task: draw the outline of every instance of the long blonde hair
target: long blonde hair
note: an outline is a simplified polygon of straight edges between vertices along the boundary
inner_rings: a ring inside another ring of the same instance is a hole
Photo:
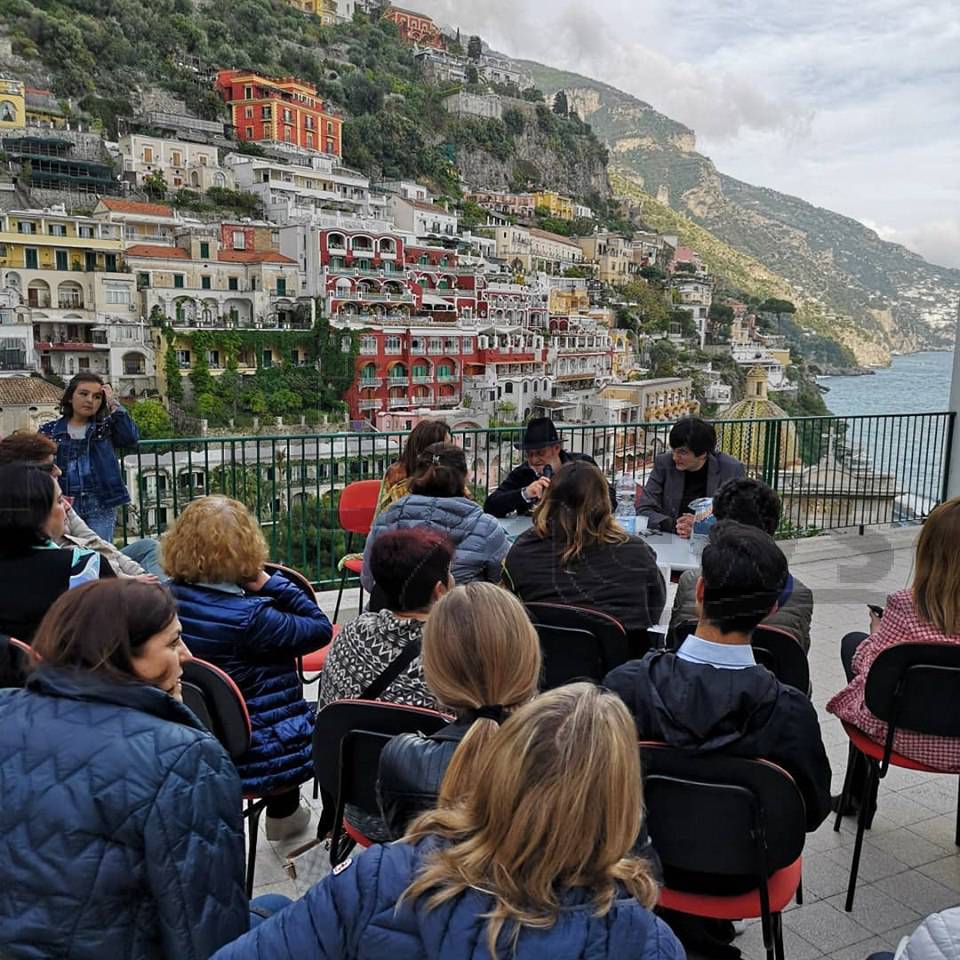
[[[939,505],[927,517],[917,542],[915,573],[912,586],[914,607],[919,618],[934,626],[945,636],[960,635],[960,539],[960,496]]]
[[[536,694],[541,668],[541,655],[538,637],[521,603],[501,587],[486,582],[473,582],[456,588],[443,596],[433,609],[424,629],[422,645],[422,665],[427,685],[442,704],[463,716],[483,706],[501,706],[506,713],[527,702]],[[463,799],[474,789],[477,768],[499,728],[497,721],[487,716],[475,719],[448,766],[439,794],[440,804],[447,804]]]
[[[542,538],[553,537],[561,554],[562,565],[578,559],[585,548],[601,544],[617,544],[626,542],[629,537],[613,518],[608,484],[599,468],[586,461],[572,461],[561,467],[553,477],[543,498],[534,511],[533,526]]]
[[[619,697],[592,684],[580,683],[551,690],[516,711],[497,732],[478,767],[476,782],[469,798],[455,807],[437,809],[421,816],[412,825],[403,842],[415,842],[430,836],[448,841],[426,855],[421,869],[400,900],[428,896],[425,909],[432,910],[471,889],[487,892],[494,901],[488,914],[487,943],[492,958],[505,924],[514,947],[523,927],[551,928],[561,912],[564,891],[577,887],[591,891],[595,916],[604,916],[612,909],[620,884],[645,907],[653,906],[658,890],[644,861],[627,855],[638,836],[643,815],[639,755],[634,723]]]

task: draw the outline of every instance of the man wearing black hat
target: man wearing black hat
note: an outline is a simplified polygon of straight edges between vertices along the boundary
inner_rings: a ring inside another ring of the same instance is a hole
[[[496,517],[505,517],[514,512],[520,515],[527,514],[542,496],[550,482],[550,478],[563,464],[576,460],[585,460],[597,466],[592,458],[584,454],[573,454],[563,450],[561,440],[553,421],[546,417],[532,419],[528,422],[523,440],[518,446],[526,455],[526,462],[514,468],[496,490],[487,497],[484,506],[484,511]]]

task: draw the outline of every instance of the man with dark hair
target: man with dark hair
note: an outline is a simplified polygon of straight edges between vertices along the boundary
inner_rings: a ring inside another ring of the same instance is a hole
[[[750,632],[773,610],[788,578],[786,558],[769,535],[758,529],[728,520],[717,523],[705,548],[695,590],[699,621],[696,629],[675,653],[657,651],[612,670],[602,683],[619,694],[635,718],[639,739],[663,742],[688,754],[769,759],[792,775],[805,802],[808,832],[816,829],[829,813],[831,773],[815,709],[804,693],[780,683],[770,671],[756,664],[750,644]],[[666,918],[687,948],[714,957],[738,957],[740,952],[731,946],[733,927],[729,922],[705,921],[673,913]],[[719,890],[714,878],[691,873],[666,871],[665,881],[672,886],[696,892],[732,893],[752,888],[756,879],[725,877]]]
[[[596,466],[595,462],[589,455],[566,452],[563,448],[561,439],[553,422],[549,417],[531,418],[526,427],[523,439],[518,446],[525,454],[525,462],[516,467],[487,498],[484,504],[484,511],[496,517],[505,517],[514,512],[520,515],[528,514],[539,500],[550,483],[550,479],[564,464],[577,460],[584,460]],[[616,499],[612,491],[611,500],[615,505]]]
[[[731,520],[760,529],[773,536],[779,526],[781,513],[780,499],[775,491],[763,482],[748,478],[737,478],[726,482],[714,495],[713,512],[717,520]],[[806,654],[809,650],[811,625],[814,601],[812,590],[790,574],[784,592],[779,599],[777,609],[762,620],[761,625],[778,627],[787,631],[796,639]],[[695,590],[700,571],[690,570],[682,574],[678,583],[670,623],[671,632],[683,623],[694,620],[697,616]]]
[[[787,560],[775,542],[763,531],[728,520],[715,525],[705,548],[695,590],[699,621],[696,629],[675,652],[654,652],[616,668],[604,679],[604,685],[618,692],[634,715],[640,738],[661,741],[691,752],[765,758],[779,764],[794,777],[806,803],[808,829],[814,830],[830,812],[830,770],[814,707],[804,693],[779,682],[767,669],[756,664],[750,644],[750,633],[774,608],[788,578]]]
[[[716,451],[716,433],[712,424],[698,417],[686,417],[675,423],[669,435],[670,452],[657,457],[637,505],[638,514],[647,517],[651,528],[688,537],[692,534],[693,514],[688,505],[696,499],[713,496],[717,489],[728,480],[746,475],[743,464],[730,455]]]

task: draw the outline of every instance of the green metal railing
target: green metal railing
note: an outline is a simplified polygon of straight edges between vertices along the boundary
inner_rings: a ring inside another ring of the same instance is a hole
[[[193,438],[140,442],[137,451],[122,462],[133,501],[123,514],[123,539],[161,535],[189,501],[206,494],[224,494],[243,501],[261,521],[273,559],[297,567],[323,587],[337,582],[337,563],[347,546],[337,518],[339,491],[351,481],[380,478],[401,452],[407,432],[343,434]],[[744,462],[748,472],[778,490],[783,503],[781,536],[803,536],[829,529],[878,526],[922,517],[945,497],[955,415],[951,412],[850,417],[819,417],[715,422],[720,448]],[[641,487],[656,455],[669,449],[668,436],[673,423],[559,425],[565,450],[591,455],[611,481],[631,477]],[[454,439],[466,450],[473,496],[481,501],[524,456],[516,447],[523,428],[454,429]]]

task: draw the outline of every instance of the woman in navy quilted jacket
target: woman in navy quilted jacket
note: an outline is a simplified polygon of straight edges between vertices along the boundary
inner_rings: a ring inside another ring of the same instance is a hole
[[[492,738],[471,796],[460,805],[427,813],[415,820],[403,841],[373,847],[355,859],[346,861],[300,900],[216,954],[214,960],[487,960],[494,957],[530,960],[683,960],[684,951],[668,927],[650,912],[658,894],[645,862],[628,855],[641,826],[641,785],[635,726],[618,697],[591,684],[575,684],[550,691],[513,713]]]
[[[28,677],[25,690],[0,690],[0,955],[17,960],[69,957],[73,960],[201,960],[248,929],[248,905],[244,890],[244,852],[240,781],[228,754],[180,701],[181,666],[191,655],[183,643],[174,600],[163,587],[130,579],[94,582],[64,594],[51,606],[33,642],[41,664]]]
[[[172,581],[185,640],[194,655],[219,666],[234,679],[245,699],[252,724],[251,747],[237,763],[246,796],[267,797],[266,830],[270,840],[285,840],[304,832],[310,823],[310,810],[300,805],[300,784],[312,778],[311,741],[315,709],[304,699],[295,658],[325,646],[331,639],[331,624],[316,602],[282,574],[266,575],[267,546],[258,523],[244,504],[223,496],[208,496],[190,503],[161,542],[162,565]]]

